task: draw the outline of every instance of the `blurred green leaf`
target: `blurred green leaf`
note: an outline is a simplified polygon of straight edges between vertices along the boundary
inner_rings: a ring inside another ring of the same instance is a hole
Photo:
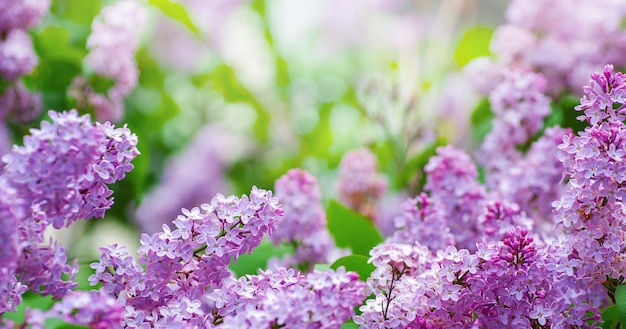
[[[318,122],[314,128],[309,132],[301,136],[301,148],[302,156],[312,155],[318,158],[324,158],[328,159],[330,155],[329,148],[333,141],[330,123],[330,116],[334,106],[334,103],[324,103],[319,106],[318,113],[319,117]]]
[[[472,131],[474,136],[478,141],[482,142],[487,134],[491,131],[492,127],[492,121],[495,116],[491,110],[491,106],[488,98],[484,98],[477,106],[472,112],[471,117]]]
[[[314,270],[316,270],[322,272],[329,270],[331,267],[331,265],[329,264],[315,264],[314,266]]]
[[[48,329],[88,329],[89,327],[72,324],[67,323],[59,319],[55,318],[47,318],[44,323],[44,327]]]
[[[200,35],[200,32],[191,19],[185,8],[179,3],[167,0],[149,0],[149,4],[150,4],[158,8],[162,13],[184,25],[187,29],[196,35]]]
[[[17,323],[23,323],[24,321],[26,308],[48,310],[54,303],[51,296],[42,297],[29,291],[27,291],[23,296],[22,303],[17,306],[17,310],[14,312],[9,312],[2,314],[2,318],[10,320]]]
[[[398,179],[397,186],[405,186],[417,174],[420,179],[420,186],[424,186],[426,177],[423,173],[423,169],[432,156],[436,155],[436,149],[441,146],[445,146],[447,143],[446,137],[440,137],[429,145],[424,148],[420,153],[409,159],[401,170],[397,177]]]
[[[618,318],[618,314],[616,305],[612,305],[602,310],[602,320],[605,322],[598,325],[603,329],[615,329],[619,323]]]
[[[240,255],[236,263],[231,262],[229,268],[234,272],[236,276],[240,277],[247,274],[257,274],[260,269],[265,269],[269,259],[273,257],[281,257],[287,254],[293,253],[293,247],[285,244],[277,246],[275,246],[267,240],[263,240],[259,246],[255,248],[251,254]]]
[[[359,255],[367,256],[372,248],[382,242],[383,238],[372,222],[367,218],[331,199],[327,212],[328,224],[328,228],[335,241],[337,246],[343,248],[350,248],[354,254]]]
[[[195,84],[204,85],[200,82],[207,81],[213,89],[221,93],[225,100],[229,102],[241,102],[249,104],[255,111],[257,116],[253,127],[256,137],[263,143],[267,141],[270,121],[270,114],[257,99],[251,91],[238,80],[233,69],[227,65],[221,65],[212,72],[210,76],[204,76],[202,75],[194,77],[196,80]]]
[[[615,290],[615,302],[617,310],[617,313],[620,324],[622,327],[626,326],[626,285],[618,285]]]
[[[100,12],[101,6],[101,0],[91,0],[87,1],[83,0],[53,0],[51,8],[51,12],[62,18],[70,20],[83,25],[91,25],[94,17]]]
[[[493,33],[493,29],[485,27],[480,26],[469,29],[465,32],[458,44],[454,54],[454,58],[457,64],[461,67],[465,66],[472,60],[478,57],[491,55],[489,48],[490,43]]]
[[[158,89],[160,90],[164,88],[165,81],[166,75],[149,53],[146,47],[142,47],[137,51],[136,57],[138,68],[140,73],[139,80],[139,85],[150,88]]]
[[[335,270],[341,266],[345,267],[346,271],[353,271],[357,273],[361,281],[366,281],[374,270],[377,268],[368,262],[368,257],[361,255],[351,255],[340,258],[333,263],[330,267]]]
[[[104,94],[109,91],[109,89],[115,85],[115,80],[112,79],[105,76],[100,75],[96,74],[92,74],[89,79],[89,84],[95,92],[99,93]]]
[[[575,106],[580,105],[580,98],[573,95],[566,95],[561,97],[556,104],[553,104],[553,112],[557,112],[560,111],[562,116],[562,122],[559,124],[564,127],[572,128],[574,132],[582,131],[588,126],[588,122],[578,120],[577,117],[584,114],[583,112],[574,110]]]
[[[349,321],[343,324],[341,328],[342,329],[358,329],[359,327],[360,326],[356,324],[351,320],[349,320]]]

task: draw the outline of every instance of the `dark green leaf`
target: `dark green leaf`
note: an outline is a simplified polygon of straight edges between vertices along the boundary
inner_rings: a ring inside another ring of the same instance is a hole
[[[248,274],[257,274],[259,269],[265,269],[269,259],[273,257],[280,257],[293,252],[293,248],[288,245],[275,246],[265,239],[259,246],[255,248],[251,254],[240,255],[236,263],[231,263],[229,267],[238,277]]]
[[[423,186],[425,183],[425,175],[423,175],[423,170],[424,166],[428,163],[429,159],[436,154],[436,149],[447,144],[447,140],[443,137],[439,137],[438,139],[426,147],[418,154],[406,162],[405,166],[401,170],[397,177],[398,177],[398,186],[405,186],[408,181],[417,174],[420,174],[420,186]]]
[[[476,107],[473,111],[471,115],[471,119],[472,129],[474,136],[478,141],[482,141],[487,134],[491,131],[492,127],[492,121],[495,117],[493,112],[491,110],[491,106],[488,98],[484,98]]]
[[[341,266],[344,266],[347,271],[352,271],[357,273],[361,281],[365,281],[376,268],[376,267],[368,262],[368,257],[361,255],[350,255],[338,259],[329,267],[335,270]]]
[[[322,272],[329,270],[331,267],[331,265],[327,264],[315,264],[314,266],[314,270],[316,270]]]
[[[491,55],[489,48],[490,43],[493,33],[493,29],[479,26],[468,30],[462,37],[454,53],[454,58],[457,64],[462,67],[469,63],[472,60],[478,57]]]
[[[179,3],[167,0],[149,0],[149,4],[150,4],[156,7],[167,16],[177,21],[185,26],[188,30],[192,32],[196,35],[200,34],[199,29],[195,25],[188,14],[185,8]]]
[[[351,320],[349,320],[349,321],[343,324],[341,328],[342,329],[358,329],[359,327],[360,326],[356,324]]]
[[[47,318],[45,321],[44,327],[46,328],[53,329],[88,329],[89,327],[72,324],[69,324],[59,319],[55,318]]]
[[[616,328],[618,323],[619,323],[618,318],[618,314],[616,305],[612,305],[602,310],[602,321],[603,319],[604,323],[598,325],[603,329],[614,329]]]
[[[83,25],[91,25],[94,17],[100,12],[101,6],[101,0],[91,0],[87,1],[83,0],[54,0],[51,7],[51,11],[62,18],[70,20]]]
[[[615,302],[619,321],[622,327],[626,326],[626,285],[619,285],[616,287],[615,294]]]
[[[367,218],[331,199],[327,212],[328,220],[328,228],[335,241],[337,246],[343,248],[350,248],[354,254],[367,256],[372,248],[382,242],[383,238],[372,222]]]

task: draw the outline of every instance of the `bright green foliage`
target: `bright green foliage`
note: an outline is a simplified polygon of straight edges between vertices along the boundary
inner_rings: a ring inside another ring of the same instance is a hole
[[[383,238],[372,222],[365,217],[333,200],[332,200],[327,210],[328,228],[335,241],[336,245],[341,248],[350,248],[355,255],[368,256],[371,249],[375,246],[383,242]]]
[[[335,270],[341,266],[345,267],[346,271],[352,271],[356,272],[359,276],[360,280],[365,281],[375,269],[375,266],[368,262],[368,257],[361,255],[350,255],[341,258],[335,261],[330,267]]]
[[[457,64],[461,67],[465,66],[472,60],[479,57],[492,55],[489,49],[490,42],[493,34],[493,29],[479,26],[468,30],[464,34],[458,44],[454,54],[454,58]]]
[[[171,1],[167,0],[150,0],[149,3],[158,8],[162,12],[169,17],[174,19],[185,26],[188,30],[192,32],[196,35],[200,35],[200,32],[191,19],[186,10],[183,6],[176,2]]]

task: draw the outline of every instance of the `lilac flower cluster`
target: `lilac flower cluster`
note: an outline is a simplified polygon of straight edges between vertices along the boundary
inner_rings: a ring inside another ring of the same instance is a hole
[[[50,0],[19,1],[3,0],[0,3],[1,12],[0,13],[0,77],[7,81],[11,81],[32,71],[37,63],[37,58],[35,54],[31,40],[26,31],[38,23],[47,11],[50,4]]]
[[[214,302],[215,307],[213,323],[225,328],[274,328],[278,327],[295,328],[338,328],[354,315],[354,307],[360,305],[365,298],[365,284],[358,279],[358,275],[353,272],[347,272],[341,267],[336,271],[330,270],[322,272],[317,270],[304,276],[292,269],[279,268],[275,271],[261,271],[259,275],[250,275],[237,280],[233,279],[225,283],[223,287],[214,291],[208,295],[209,300]]]
[[[387,239],[388,242],[411,244],[417,242],[433,250],[442,249],[455,244],[454,236],[450,232],[448,225],[448,221],[445,219],[443,211],[438,204],[429,199],[425,192],[416,197],[407,199],[402,205],[402,213],[394,219],[396,229],[392,236]]]
[[[271,192],[254,187],[249,196],[240,197],[217,195],[210,202],[184,212],[174,220],[175,230],[164,224],[162,232],[150,235],[142,234],[139,251],[140,257],[137,263],[124,247],[113,245],[101,249],[102,255],[99,261],[90,265],[96,272],[89,279],[92,285],[102,282],[104,291],[115,296],[126,309],[123,321],[129,327],[164,326],[202,326],[215,320],[210,310],[203,306],[206,294],[223,285],[225,280],[232,276],[227,267],[231,261],[236,262],[240,255],[251,252],[261,241],[265,233],[273,233],[277,220],[284,212]]]
[[[368,149],[363,148],[350,151],[345,154],[340,165],[340,174],[338,186],[339,194],[339,199],[341,203],[355,210],[375,222],[376,208],[377,203],[387,190],[387,181],[384,175],[378,173],[377,162],[375,155]]]
[[[41,95],[30,93],[21,82],[15,82],[4,90],[4,92],[0,96],[0,117],[4,121],[9,121],[19,123],[25,123],[33,121],[38,118],[41,112],[42,103],[41,102]]]
[[[430,193],[430,199],[439,205],[455,240],[455,245],[461,248],[473,249],[475,242],[481,238],[481,230],[478,220],[479,216],[482,212],[483,205],[488,196],[483,186],[477,181],[478,173],[475,165],[467,154],[450,146],[437,148],[437,155],[432,157],[424,169],[428,177],[424,189]]]
[[[544,222],[548,221],[552,210],[547,200],[556,200],[561,190],[562,167],[558,161],[556,149],[562,137],[567,131],[560,128],[549,128],[536,142],[530,143],[535,135],[539,133],[545,119],[551,112],[549,98],[545,95],[546,81],[541,75],[520,69],[511,70],[505,69],[501,74],[499,83],[492,89],[489,95],[492,110],[495,116],[492,129],[486,137],[482,146],[480,160],[485,169],[487,187],[501,198],[515,202],[525,211]],[[525,147],[529,150],[524,153],[520,149]]]
[[[321,194],[315,177],[302,169],[292,169],[276,181],[275,186],[276,197],[280,200],[284,210],[284,216],[280,219],[276,230],[270,237],[274,244],[287,243],[292,244],[295,248],[294,254],[285,256],[276,263],[287,267],[296,266],[303,270],[311,270],[315,264],[330,264],[342,254],[335,246],[334,242],[327,229],[326,215],[321,203]]]
[[[626,246],[626,227],[624,222],[625,178],[626,168],[623,161],[626,154],[626,127],[622,120],[624,119],[626,76],[620,72],[613,73],[613,65],[606,65],[603,73],[596,73],[591,76],[590,85],[584,88],[585,94],[576,110],[585,112],[579,119],[589,122],[590,126],[576,135],[570,134],[565,136],[559,148],[561,152],[560,159],[565,167],[566,189],[560,199],[554,202],[556,227],[562,232],[558,240],[560,247],[555,250],[560,259],[555,265],[563,281],[571,284],[570,289],[588,299],[594,301],[591,305],[600,306],[607,301],[594,295],[598,289],[602,291],[608,289],[609,296],[613,293],[616,285],[621,284],[626,270],[623,251]]]
[[[92,107],[98,120],[119,121],[123,115],[123,98],[129,94],[136,86],[138,78],[138,71],[134,56],[138,46],[138,35],[147,18],[146,12],[138,2],[127,0],[122,0],[111,6],[104,8],[100,14],[94,21],[92,25],[92,32],[87,41],[87,46],[90,50],[85,60],[88,67],[92,69],[94,74],[101,78],[110,79],[115,83],[103,94],[96,91],[82,76],[74,81],[72,93],[76,98],[80,107]]]
[[[593,308],[588,304],[561,303],[565,286],[555,284],[550,267],[553,263],[550,252],[542,252],[546,246],[538,245],[525,229],[517,227],[506,232],[499,242],[478,242],[475,254],[463,249],[458,250],[452,246],[437,251],[434,255],[426,248],[417,243],[413,245],[387,243],[372,249],[370,261],[378,267],[366,283],[375,296],[360,307],[362,314],[353,319],[364,328],[503,328],[539,328],[594,327],[593,323],[598,323],[599,317],[586,317],[586,312]]]
[[[38,116],[41,109],[40,95],[31,95],[24,87],[22,83],[18,81],[20,77],[30,73],[39,62],[31,39],[27,32],[28,29],[36,25],[47,12],[50,5],[50,0],[17,1],[7,0],[0,0],[0,49],[0,80],[10,82],[4,91],[0,90],[0,118],[5,119],[10,115],[12,120],[19,122],[31,121]]]
[[[623,54],[625,47],[626,33],[621,24],[626,16],[626,3],[621,1],[605,0],[598,1],[592,0],[550,0],[532,1],[516,0],[511,2],[506,12],[507,24],[501,26],[495,31],[491,46],[499,61],[506,66],[520,65],[542,73],[547,77],[550,95],[557,95],[567,90],[578,92],[578,88],[585,83],[590,72],[600,70],[605,63],[614,63],[620,67],[626,64]]]
[[[4,172],[0,179],[0,211],[6,224],[11,224],[13,228],[5,228],[7,244],[0,245],[1,264],[6,266],[0,274],[0,313],[13,309],[20,301],[21,294],[28,288],[39,293],[59,298],[69,292],[75,285],[72,281],[77,268],[76,263],[68,266],[65,250],[54,243],[44,244],[44,230],[49,226],[59,229],[77,220],[103,216],[112,203],[111,192],[107,185],[123,178],[133,167],[130,161],[139,154],[136,147],[137,139],[126,127],[116,128],[109,123],[93,125],[88,115],[79,117],[76,110],[64,113],[48,112],[53,123],[43,122],[40,129],[31,129],[31,135],[24,138],[24,146],[14,146],[12,151],[1,159],[5,162]],[[63,275],[69,275],[69,282],[62,279]]]

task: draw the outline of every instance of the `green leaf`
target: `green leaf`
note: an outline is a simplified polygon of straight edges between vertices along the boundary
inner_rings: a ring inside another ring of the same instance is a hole
[[[401,170],[397,177],[398,179],[397,186],[406,186],[406,183],[416,174],[420,174],[420,186],[424,186],[426,177],[423,173],[423,168],[428,162],[432,156],[436,155],[436,149],[447,144],[447,140],[443,137],[439,137],[439,138],[429,145],[424,148],[421,152],[406,162],[404,166]]]
[[[488,98],[484,98],[476,107],[473,111],[471,115],[472,133],[473,131],[474,136],[478,141],[482,141],[485,137],[492,129],[492,121],[495,116],[491,110],[491,106]]]
[[[615,302],[617,310],[618,316],[619,321],[622,327],[626,325],[626,285],[619,285],[616,287],[615,294]]]
[[[271,242],[264,240],[259,246],[255,248],[251,254],[240,255],[236,263],[231,262],[229,268],[239,277],[248,274],[257,274],[259,269],[263,269],[266,268],[267,262],[271,257],[280,257],[293,252],[293,248],[288,245],[273,246]]]
[[[343,248],[350,248],[354,254],[368,256],[371,249],[383,241],[383,238],[372,222],[367,218],[331,199],[327,212],[328,222],[328,228],[335,241],[337,246]]]
[[[335,270],[341,266],[345,267],[346,271],[353,271],[357,273],[361,281],[366,281],[367,279],[376,268],[375,266],[368,262],[368,257],[361,255],[350,255],[338,259],[329,267]]]
[[[176,20],[185,26],[188,30],[192,32],[196,35],[200,35],[200,32],[191,19],[186,10],[181,4],[167,0],[149,0],[149,4],[150,4],[156,7],[167,16],[171,18]]]
[[[315,264],[314,266],[314,270],[316,270],[322,272],[329,270],[331,267],[331,265],[329,264]]]
[[[478,57],[491,55],[489,48],[489,46],[493,33],[493,29],[485,27],[480,26],[470,29],[465,32],[456,48],[454,55],[454,58],[457,64],[461,67],[465,66],[472,60]]]
[[[60,17],[73,21],[82,25],[91,25],[94,17],[100,12],[101,6],[101,0],[91,0],[87,1],[83,0],[54,0],[51,7],[51,11]]]
[[[616,328],[618,323],[619,323],[618,318],[618,314],[616,305],[612,305],[602,310],[602,320],[605,322],[598,325],[603,329],[614,329]]]
[[[201,84],[205,81],[210,83],[211,87],[215,90],[221,93],[225,100],[232,103],[239,102],[243,102],[249,104],[255,111],[257,116],[253,128],[257,139],[262,142],[266,142],[268,138],[268,134],[270,119],[270,114],[257,99],[253,93],[237,79],[235,72],[229,65],[220,65],[211,73],[210,77],[199,76],[191,78],[194,84]]]
[[[115,80],[112,79],[108,77],[96,74],[93,74],[89,79],[89,84],[95,92],[103,94],[107,93],[111,87],[115,86]]]
[[[45,321],[44,326],[45,328],[54,329],[88,329],[89,327],[72,324],[69,324],[59,319],[55,318],[47,318]]]
[[[358,329],[359,327],[360,326],[356,324],[351,320],[348,321],[342,325],[341,329]]]

